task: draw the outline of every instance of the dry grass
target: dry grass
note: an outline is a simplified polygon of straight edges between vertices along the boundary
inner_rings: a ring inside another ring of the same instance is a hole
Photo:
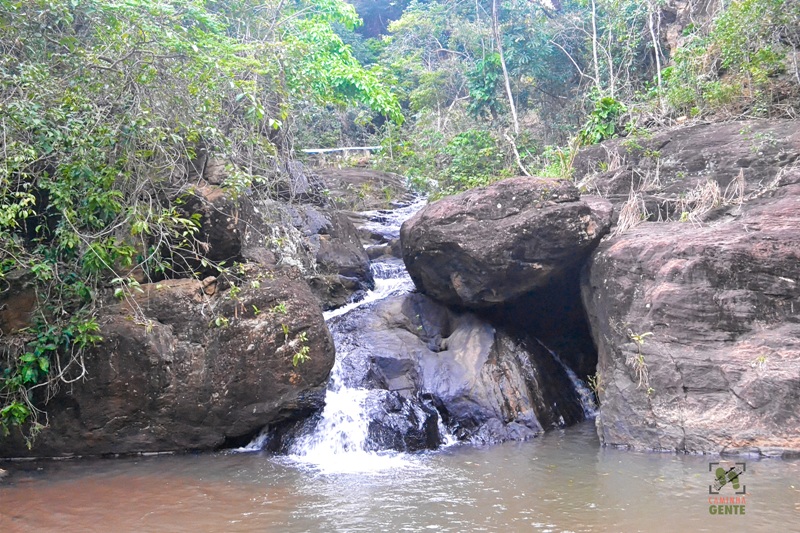
[[[623,233],[641,223],[649,218],[650,214],[645,204],[644,197],[641,192],[632,188],[629,194],[628,200],[622,206],[617,223],[611,234],[612,237]]]
[[[699,224],[704,216],[712,210],[723,203],[723,195],[717,182],[709,179],[704,184],[700,184],[686,195],[678,199],[675,203],[675,212],[680,213],[679,222],[691,222],[694,224]]]
[[[744,176],[744,169],[740,169],[738,176],[732,181],[728,185],[723,196],[723,201],[724,205],[735,205],[741,207],[744,201],[744,197],[746,182]]]

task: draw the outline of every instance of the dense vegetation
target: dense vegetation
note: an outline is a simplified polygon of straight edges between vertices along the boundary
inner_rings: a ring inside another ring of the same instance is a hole
[[[0,119],[2,123],[0,182],[0,283],[7,294],[15,284],[32,287],[35,300],[34,326],[5,342],[0,357],[0,431],[30,420],[33,435],[42,424],[35,400],[46,399],[60,383],[69,383],[84,376],[82,351],[100,338],[94,309],[99,291],[108,288],[124,299],[141,281],[194,274],[204,250],[196,238],[200,216],[181,208],[197,176],[194,163],[202,153],[214,153],[227,162],[227,187],[235,194],[253,186],[268,187],[281,170],[282,155],[290,151],[292,114],[299,101],[341,105],[356,101],[399,123],[402,119],[396,96],[369,70],[362,67],[332,28],[334,23],[347,30],[360,22],[353,7],[339,0],[281,2],[174,0],[1,0],[0,7]]]
[[[384,146],[373,164],[405,174],[420,187],[442,195],[522,172],[567,177],[575,148],[618,135],[634,135],[675,122],[757,116],[797,117],[800,80],[800,4],[794,0],[732,0],[716,12],[678,23],[666,0],[517,0],[353,2],[367,21],[362,28],[355,7],[339,0],[0,0],[0,106],[2,161],[0,168],[0,291],[6,294],[25,285],[34,293],[34,325],[5,339],[0,357],[0,431],[28,423],[32,435],[46,422],[37,408],[60,384],[83,378],[82,350],[101,339],[95,305],[102,290],[126,299],[142,282],[197,274],[198,265],[209,266],[197,237],[199,216],[183,207],[197,182],[198,164],[208,153],[226,162],[225,186],[235,196],[257,188],[268,194],[297,148],[372,143]]]
[[[465,188],[510,174],[532,173],[562,176],[569,173],[572,152],[580,145],[599,142],[611,136],[644,133],[655,128],[695,120],[721,120],[749,117],[797,117],[800,77],[797,52],[800,47],[800,4],[790,0],[736,0],[713,5],[714,12],[681,13],[675,3],[663,0],[567,0],[563,1],[483,0],[476,2],[436,0],[411,2],[382,37],[366,39],[358,33],[340,31],[363,61],[378,65],[392,75],[408,121],[402,129],[388,123],[369,138],[369,128],[358,127],[364,112],[351,111],[350,121],[340,112],[334,124],[307,124],[302,140],[383,143],[382,166],[408,175],[441,194]]]

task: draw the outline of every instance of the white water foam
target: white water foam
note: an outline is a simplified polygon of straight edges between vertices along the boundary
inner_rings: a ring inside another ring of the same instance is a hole
[[[373,451],[368,449],[369,429],[370,420],[364,405],[370,390],[344,386],[342,361],[346,354],[338,352],[343,344],[336,327],[331,327],[337,349],[337,359],[332,370],[321,418],[313,432],[300,438],[291,446],[289,459],[297,464],[310,467],[324,474],[375,473],[413,466],[418,469],[419,461],[411,455],[394,451]],[[375,289],[369,292],[360,300],[323,314],[326,321],[342,316],[354,310],[391,296],[402,294],[413,290],[414,286],[402,262],[402,260],[372,263],[371,267],[375,283]],[[364,213],[370,220],[366,226],[369,230],[391,238],[398,236],[400,224],[425,205],[425,199],[389,212],[380,211]]]
[[[375,281],[375,288],[367,292],[363,298],[357,301],[349,303],[343,306],[323,313],[324,319],[327,321],[333,318],[346,314],[355,309],[391,296],[402,294],[411,291],[414,287],[413,283],[402,265],[398,268],[393,265],[388,266],[383,263],[373,263],[371,267]]]

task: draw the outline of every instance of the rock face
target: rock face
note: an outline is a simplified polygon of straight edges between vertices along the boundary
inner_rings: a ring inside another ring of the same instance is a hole
[[[218,186],[207,185],[197,189],[187,203],[186,212],[201,214],[202,229],[198,239],[205,243],[207,259],[222,261],[229,265],[235,261],[271,262],[275,257],[268,247],[278,248],[282,262],[305,270],[314,291],[326,309],[342,305],[356,292],[369,290],[374,284],[370,268],[370,260],[363,247],[353,224],[345,213],[310,203],[287,205],[270,199],[243,197],[235,201]],[[197,270],[196,261],[184,258],[185,262]]]
[[[429,205],[403,224],[401,235],[404,262],[415,284],[420,291],[447,305],[470,308],[485,308],[511,301],[535,289],[542,288],[579,266],[609,229],[611,216],[610,203],[598,198],[580,200],[577,188],[568,182],[536,178],[511,178],[496,183],[488,187],[469,191],[437,201]]]
[[[370,259],[362,245],[354,225],[344,213],[336,211],[323,211],[308,204],[286,209],[292,215],[292,223],[302,235],[309,254],[313,259],[313,275],[309,276],[310,284],[326,310],[343,305],[356,293],[365,291],[374,287],[374,281],[370,266]]]
[[[330,168],[318,170],[318,175],[328,192],[328,196],[337,208],[360,211],[389,208],[393,202],[407,202],[412,199],[403,177],[396,174],[361,168],[346,168],[340,169]]]
[[[493,327],[473,314],[453,312],[423,295],[416,293],[385,299],[369,310],[357,310],[335,321],[332,327],[346,333],[348,343],[339,350],[349,387],[365,387],[394,393],[424,408],[423,398],[442,412],[446,424],[460,438],[482,443],[529,438],[541,432],[543,428],[560,427],[583,419],[583,408],[564,368],[544,347],[518,339]]]
[[[762,177],[769,186],[741,206],[719,209],[700,226],[688,223],[644,223],[627,233],[604,242],[593,255],[585,273],[583,296],[598,350],[601,412],[596,422],[603,443],[645,449],[699,452],[782,454],[800,454],[800,240],[800,168],[796,167]],[[797,156],[797,151],[785,154],[786,160]]]
[[[295,270],[248,266],[238,292],[227,279],[172,280],[142,285],[144,293],[127,302],[109,304],[102,312],[100,322],[104,341],[86,355],[86,378],[64,387],[48,404],[50,427],[38,436],[32,451],[15,435],[0,442],[0,456],[38,456],[89,455],[214,448],[250,437],[263,426],[311,411],[321,403],[321,386],[325,383],[334,359],[333,345],[318,302]],[[308,361],[293,366],[293,355],[307,346]]]
[[[660,132],[648,137],[631,137],[613,140],[580,150],[574,161],[575,176],[582,190],[588,194],[599,194],[607,198],[618,208],[629,199],[632,190],[640,194],[649,214],[650,220],[680,218],[683,211],[692,209],[692,191],[699,191],[710,181],[717,185],[720,195],[734,199],[739,196],[737,185],[741,187],[741,195],[746,196],[768,186],[780,170],[793,164],[800,156],[800,126],[797,121],[753,120],[720,124],[704,124]]]
[[[438,427],[439,415],[435,408],[423,401],[417,401],[387,390],[378,390],[371,393],[366,400],[366,408],[370,421],[368,429],[368,447],[372,452],[390,449],[406,452],[437,448],[443,440]]]

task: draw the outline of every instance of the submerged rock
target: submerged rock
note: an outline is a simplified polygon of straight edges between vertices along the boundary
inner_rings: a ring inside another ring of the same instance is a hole
[[[419,290],[446,305],[470,308],[486,308],[511,301],[533,290],[542,288],[579,266],[609,229],[611,218],[611,206],[607,201],[597,198],[581,199],[576,188],[570,182],[538,178],[510,178],[486,187],[444,198],[429,205],[403,224],[401,231],[403,258],[410,274]]]
[[[601,411],[597,421],[601,440],[608,445],[691,452],[785,454],[800,454],[800,232],[800,168],[795,167],[768,179],[772,184],[741,206],[713,214],[702,226],[686,223],[645,223],[600,245],[588,265],[582,294],[598,349]]]

